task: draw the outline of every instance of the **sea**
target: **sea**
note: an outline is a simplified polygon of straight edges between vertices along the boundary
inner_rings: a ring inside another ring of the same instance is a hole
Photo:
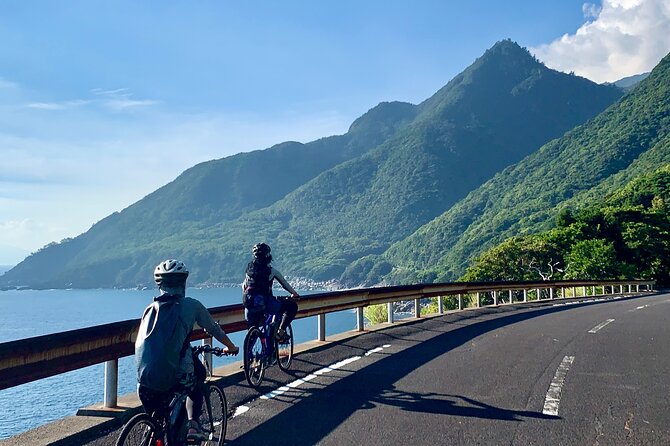
[[[0,291],[0,343],[131,319],[138,319],[156,294],[155,290],[124,290],[112,289],[74,290],[20,290]],[[103,401],[104,381],[104,363],[96,365],[0,391],[0,439],[7,438],[51,421],[75,414],[79,408],[95,404]],[[241,302],[241,288],[189,288],[186,295],[198,299],[208,308]],[[326,315],[326,336],[354,329],[357,325],[354,311],[348,310]],[[136,386],[133,356],[119,359],[119,395],[135,392]],[[293,321],[295,343],[300,343],[318,338],[316,316]],[[233,357],[215,358],[215,367],[240,360],[239,356]],[[238,345],[242,345],[245,332],[231,333],[230,338]],[[299,293],[306,298],[317,291],[303,291]]]

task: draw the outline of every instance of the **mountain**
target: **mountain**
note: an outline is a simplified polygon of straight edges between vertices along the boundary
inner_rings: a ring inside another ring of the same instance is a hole
[[[416,117],[417,106],[400,102],[384,102],[373,108],[355,121],[346,134],[323,138],[306,144],[287,142],[276,145],[268,149],[245,153],[202,163],[188,169],[173,181],[157,190],[120,212],[116,212],[95,224],[85,233],[75,238],[49,244],[27,258],[4,276],[0,282],[4,286],[27,284],[34,287],[100,287],[129,286],[146,281],[147,274],[137,270],[166,257],[175,257],[175,253],[169,246],[156,254],[148,247],[176,234],[189,234],[217,223],[231,221],[248,212],[268,206],[321,172],[375,147]]]
[[[629,91],[633,88],[640,82],[648,77],[650,73],[646,72],[647,73],[643,73],[631,76],[626,77],[612,83],[616,86],[623,89],[625,91]]]
[[[550,229],[560,211],[567,208],[579,209],[595,204],[636,178],[649,172],[670,161],[670,54],[662,60],[647,78],[632,91],[595,118],[547,144],[518,163],[505,169],[443,214],[393,246],[379,257],[368,260],[368,269],[380,269],[380,263],[387,270],[394,269],[385,279],[391,282],[422,280],[452,280],[458,278],[477,255],[511,237],[541,232]]]
[[[110,216],[79,237],[43,249],[4,275],[0,284],[40,286],[126,286],[149,282],[151,267],[163,257],[180,257],[192,266],[194,282],[240,282],[249,247],[260,239],[270,243],[283,274],[319,280],[338,279],[353,262],[368,255],[377,255],[439,215],[506,166],[519,161],[546,142],[596,115],[622,96],[617,87],[598,85],[580,77],[550,70],[516,44],[506,39],[496,44],[438,92],[421,104],[383,103],[352,124],[348,134],[303,145],[288,143],[268,150],[226,158],[193,167],[172,182],[119,213]],[[282,150],[292,155],[280,156]],[[276,178],[276,184],[265,176]]]

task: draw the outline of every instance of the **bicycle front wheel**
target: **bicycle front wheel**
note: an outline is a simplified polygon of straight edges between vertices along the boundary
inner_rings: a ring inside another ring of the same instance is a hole
[[[292,362],[294,342],[293,338],[292,329],[290,323],[286,328],[287,340],[283,342],[277,342],[276,346],[278,354],[278,364],[280,369],[284,371],[288,370]]]
[[[159,430],[154,420],[147,413],[140,413],[131,418],[122,430],[120,435],[116,443],[116,446],[155,446],[159,435]]]
[[[252,327],[248,332],[244,341],[244,370],[246,379],[252,387],[258,387],[262,382],[265,371],[265,366],[266,350],[263,344],[264,340],[264,336],[257,327]]]
[[[208,433],[208,440],[201,444],[205,446],[223,446],[227,427],[227,404],[224,391],[214,384],[209,383],[207,386],[205,401],[206,406],[202,412],[199,422],[203,430]]]

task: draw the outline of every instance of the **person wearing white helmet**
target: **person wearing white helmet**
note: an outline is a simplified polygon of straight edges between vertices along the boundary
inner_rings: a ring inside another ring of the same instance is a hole
[[[286,341],[287,335],[285,330],[294,318],[299,308],[294,300],[299,300],[299,295],[278,270],[270,265],[272,258],[270,246],[265,243],[257,243],[252,248],[253,260],[248,263],[245,273],[245,279],[243,285],[243,303],[245,307],[245,317],[249,325],[254,325],[258,323],[260,317],[263,313],[280,315],[281,317],[276,336],[279,341]],[[273,296],[272,287],[275,278],[282,287],[291,294],[291,299],[279,299]]]
[[[200,361],[194,361],[190,344],[190,335],[196,323],[225,346],[224,351],[235,356],[240,349],[232,342],[202,303],[195,299],[185,296],[187,278],[189,273],[183,262],[169,258],[155,267],[154,280],[160,291],[160,295],[144,310],[135,346],[138,381],[138,393],[146,411],[164,410],[176,387],[181,386],[191,389],[186,404],[189,428],[187,436],[188,441],[204,441],[206,437],[197,421],[202,409],[203,395],[201,386],[206,376],[206,371]]]

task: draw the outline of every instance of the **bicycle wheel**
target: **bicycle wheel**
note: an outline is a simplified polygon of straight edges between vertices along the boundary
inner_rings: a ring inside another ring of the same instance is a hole
[[[292,328],[290,324],[286,327],[286,332],[288,340],[284,342],[277,342],[276,347],[278,354],[278,364],[280,369],[284,371],[288,370],[292,362],[294,343],[293,339]]]
[[[200,417],[199,423],[204,431],[209,433],[209,439],[201,444],[205,446],[219,446],[223,445],[227,428],[227,404],[224,392],[217,386],[213,384],[208,384],[205,399],[205,406]]]
[[[159,430],[154,420],[147,413],[140,413],[131,418],[122,430],[116,443],[116,446],[155,446]]]
[[[257,327],[252,327],[248,332],[244,341],[244,370],[246,379],[252,387],[258,387],[262,382],[265,371],[265,360],[266,352],[263,344],[264,336]]]

